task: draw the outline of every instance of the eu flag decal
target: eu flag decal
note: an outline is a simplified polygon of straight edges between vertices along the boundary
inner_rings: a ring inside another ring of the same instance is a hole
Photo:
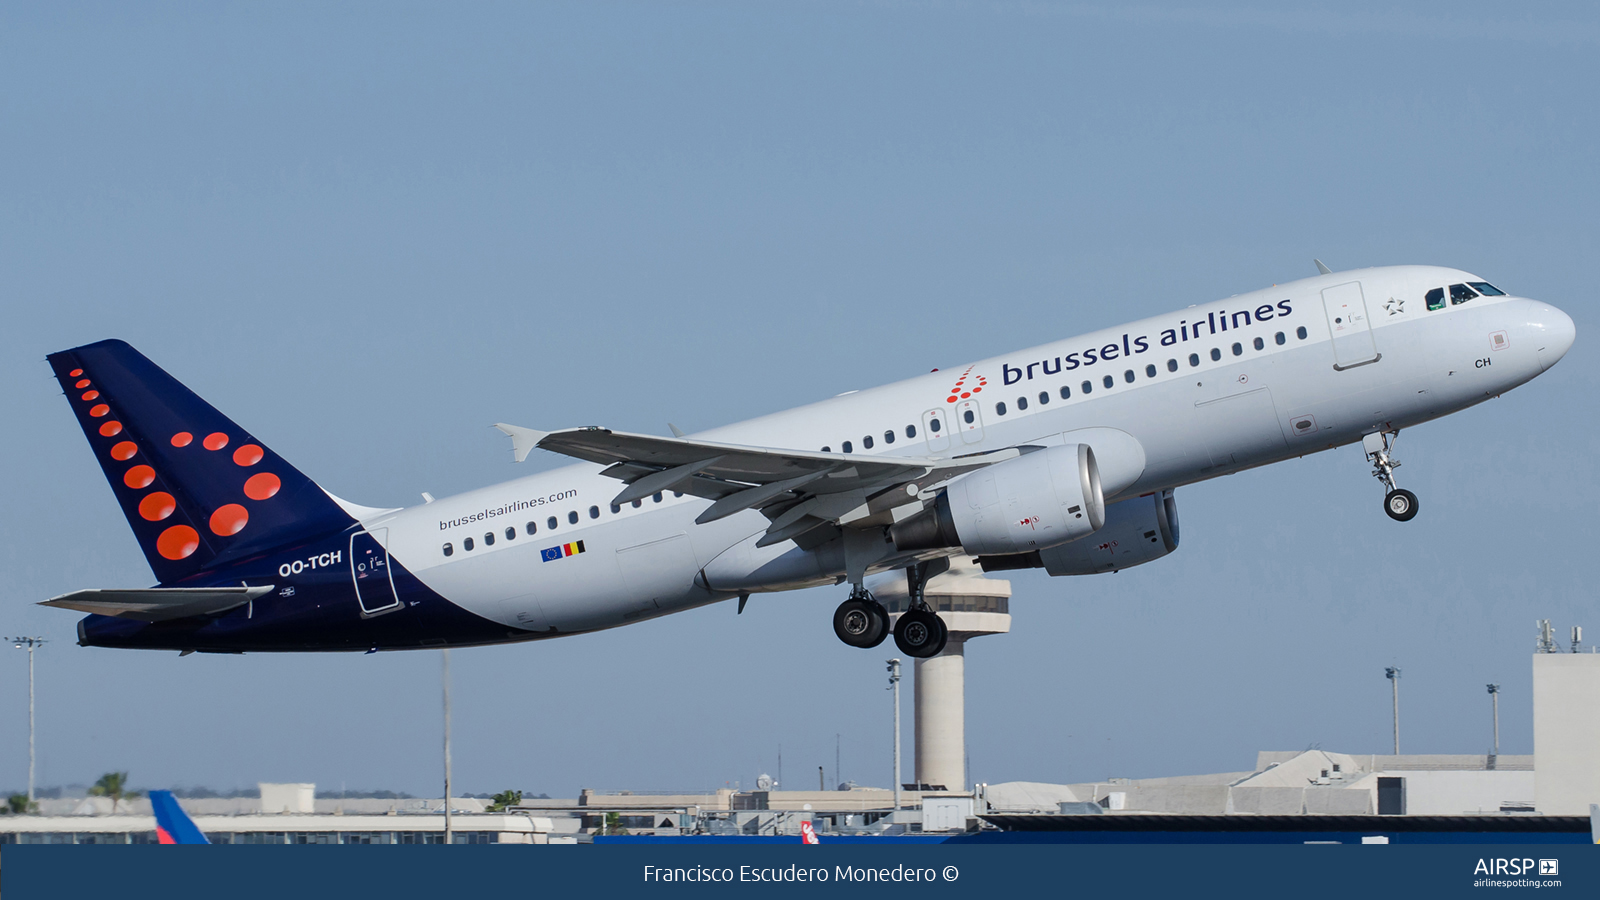
[[[585,552],[584,541],[578,541],[564,544],[542,550],[541,555],[543,562],[555,561]]]

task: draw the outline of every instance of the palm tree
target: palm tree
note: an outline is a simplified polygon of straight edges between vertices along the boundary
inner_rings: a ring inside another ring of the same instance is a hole
[[[134,799],[140,796],[141,792],[127,790],[127,784],[128,772],[109,772],[100,777],[88,793],[92,796],[101,796],[110,797],[113,801],[113,815],[116,811],[117,806],[121,799]]]

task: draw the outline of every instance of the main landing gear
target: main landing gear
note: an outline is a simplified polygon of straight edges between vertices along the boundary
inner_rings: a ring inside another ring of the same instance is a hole
[[[853,588],[851,596],[836,609],[833,619],[834,630],[840,640],[850,646],[864,649],[878,646],[889,634],[888,611],[863,587],[858,585]]]
[[[1399,432],[1380,432],[1363,436],[1363,447],[1369,460],[1373,463],[1373,476],[1379,479],[1387,490],[1384,500],[1384,512],[1394,520],[1404,522],[1413,519],[1418,511],[1418,499],[1412,491],[1397,488],[1393,473],[1402,464],[1390,455]]]
[[[929,658],[941,652],[948,642],[948,627],[923,599],[923,588],[931,574],[937,574],[927,562],[907,569],[910,606],[899,617],[892,630],[896,645],[906,655],[916,658]],[[847,645],[860,648],[870,648],[881,644],[890,632],[888,610],[863,587],[857,584],[848,599],[837,608],[833,620],[835,634]],[[949,565],[946,561],[940,560],[939,572]]]

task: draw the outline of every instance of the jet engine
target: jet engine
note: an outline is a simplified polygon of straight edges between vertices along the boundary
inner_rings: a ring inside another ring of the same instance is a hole
[[[1116,503],[1107,507],[1104,527],[1097,531],[1091,539],[1042,549],[1036,552],[1007,556],[982,556],[978,561],[986,571],[1044,567],[1051,576],[1092,574],[1128,568],[1161,558],[1177,548],[1179,541],[1179,525],[1173,493],[1169,490]]]
[[[1105,506],[1095,454],[1088,444],[1066,444],[1032,451],[1016,458],[974,472],[953,481],[932,508],[892,527],[889,534],[901,552],[958,546],[970,554],[1021,554],[1074,541],[1097,531],[1104,524]]]

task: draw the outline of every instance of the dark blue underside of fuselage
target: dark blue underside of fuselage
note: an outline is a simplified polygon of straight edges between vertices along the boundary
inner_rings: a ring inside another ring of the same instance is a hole
[[[387,561],[398,605],[374,615],[365,614],[358,600],[348,553],[350,531],[246,560],[163,587],[274,586],[273,592],[221,614],[153,623],[93,614],[79,621],[79,644],[86,646],[230,653],[257,652],[356,651],[432,648],[517,642],[555,635],[512,628],[471,613],[429,589],[392,557]],[[283,577],[280,567],[339,550],[346,551],[340,563]]]

